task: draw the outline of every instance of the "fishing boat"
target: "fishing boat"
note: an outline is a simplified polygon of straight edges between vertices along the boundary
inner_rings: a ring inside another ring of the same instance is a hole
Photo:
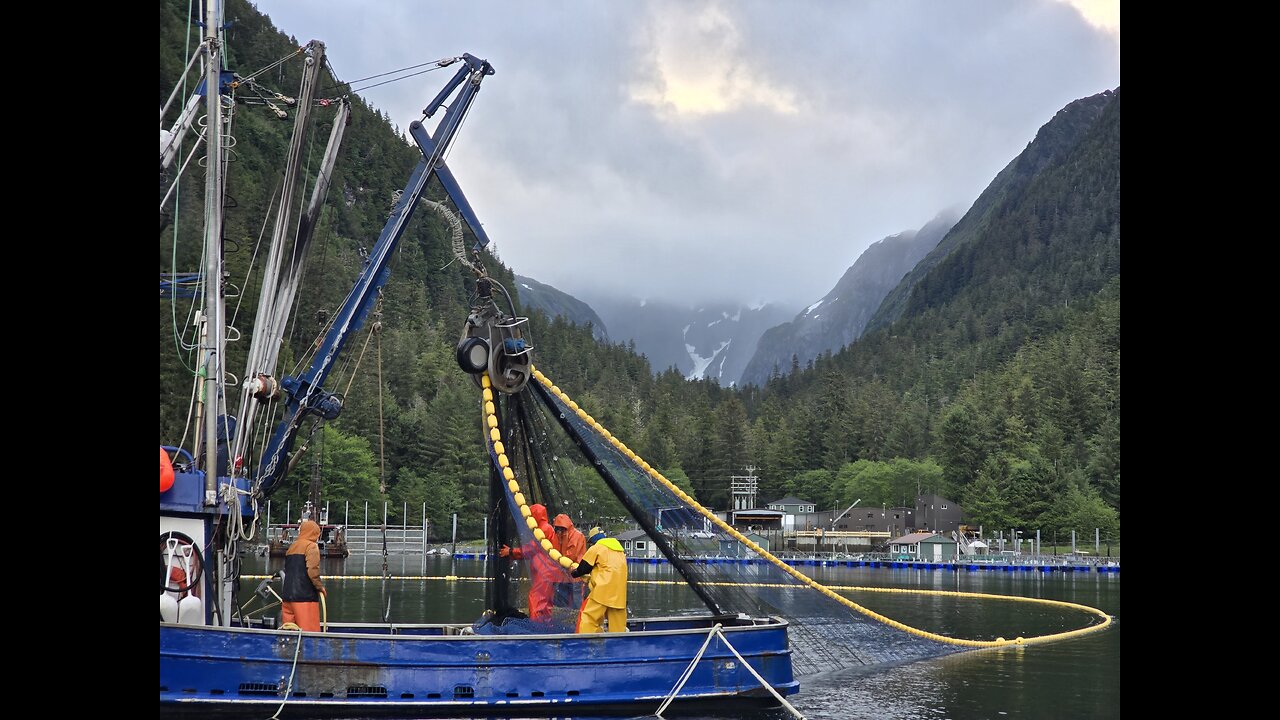
[[[296,98],[258,88],[262,71],[241,76],[223,67],[222,18],[212,2],[202,14],[203,41],[184,74],[201,63],[203,82],[188,99],[175,90],[161,111],[161,177],[192,167],[204,168],[203,249],[199,272],[172,273],[161,279],[161,297],[190,296],[200,299],[196,322],[200,360],[193,376],[194,442],[161,447],[160,546],[160,715],[210,716],[343,717],[609,713],[660,714],[672,703],[727,711],[737,705],[783,705],[800,688],[797,678],[844,668],[897,664],[971,649],[1029,645],[1104,630],[1111,619],[1096,609],[1040,598],[1003,598],[1090,614],[1087,627],[1034,637],[956,638],[895,622],[841,593],[902,590],[826,586],[797,570],[702,505],[614,436],[536,365],[530,325],[503,284],[486,270],[488,237],[444,159],[492,66],[470,53],[443,59],[436,66],[458,68],[422,112],[428,120],[443,111],[433,131],[417,120],[407,130],[420,155],[340,306],[289,377],[277,370],[289,318],[351,109],[344,98],[316,98],[325,46],[314,41],[289,53],[307,66]],[[263,503],[281,488],[321,424],[337,419],[347,399],[330,377],[360,328],[377,326],[377,302],[407,225],[419,206],[434,210],[448,223],[457,276],[472,298],[454,351],[459,370],[475,383],[476,450],[487,462],[485,612],[469,624],[353,623],[336,618],[315,633],[290,628],[261,610],[277,597],[268,577],[252,593],[241,591],[240,550],[254,543]],[[272,238],[264,257],[252,332],[233,332],[228,317],[222,205],[232,146],[223,116],[249,90],[278,116],[293,111],[295,131],[286,158]],[[693,607],[679,616],[632,614],[603,633],[576,633],[585,588],[574,576],[581,560],[556,538],[544,512],[546,507],[591,508],[591,517],[625,517],[639,526],[673,570],[670,581],[688,587]],[[299,182],[305,122],[316,106],[336,113],[308,203],[303,203]],[[237,378],[227,370],[227,337],[251,338],[245,367]],[[733,559],[697,562],[707,547],[735,548]],[[195,130],[194,149],[183,157],[183,139]],[[920,591],[931,599],[963,592]],[[181,109],[166,127],[168,106]],[[464,244],[464,225],[475,238]]]
[[[161,173],[176,167],[181,139],[196,127],[205,176],[205,246],[200,272],[162,278],[162,294],[192,292],[202,299],[195,447],[162,446],[160,509],[160,707],[162,716],[240,715],[289,717],[557,713],[580,707],[595,712],[652,713],[663,701],[716,706],[773,704],[797,691],[785,619],[731,608],[704,586],[695,587],[706,612],[680,617],[630,617],[624,632],[577,634],[572,628],[582,590],[569,574],[574,565],[529,518],[529,501],[556,493],[554,472],[546,472],[533,425],[553,416],[564,397],[535,369],[526,320],[498,302],[506,291],[484,271],[480,251],[489,240],[443,158],[484,81],[495,73],[489,62],[466,53],[440,62],[460,67],[423,113],[429,118],[445,110],[434,132],[414,121],[408,132],[422,153],[360,273],[303,373],[278,379],[275,371],[285,320],[298,290],[300,272],[350,110],[341,102],[310,203],[297,221],[289,217],[300,139],[290,149],[277,223],[278,237],[270,251],[237,408],[226,365],[227,316],[222,249],[223,199],[228,152],[223,115],[247,81],[223,68],[222,16],[211,1],[202,16],[205,40],[187,68],[203,63],[203,81],[169,128],[162,108]],[[477,449],[490,460],[488,611],[473,624],[329,623],[319,633],[277,628],[274,617],[245,611],[254,598],[274,595],[269,579],[247,603],[240,590],[239,550],[253,540],[260,509],[299,460],[299,434],[305,425],[335,419],[344,400],[324,385],[348,341],[370,316],[407,223],[418,206],[431,206],[450,217],[457,247],[463,221],[478,239],[470,255],[476,299],[456,349],[457,360],[477,386]],[[619,451],[596,447],[575,428],[581,466],[613,467],[600,478],[642,526],[652,527],[656,496],[640,494],[645,465]],[[324,44],[312,42],[297,51],[308,65],[294,106],[297,128],[314,106]],[[529,597],[529,585],[554,581],[572,591],[540,616]],[[279,418],[262,450],[252,451],[250,441],[270,407]],[[439,181],[455,210],[423,198],[431,181]],[[684,573],[690,569],[679,548],[663,541],[661,551]],[[527,549],[519,559],[498,552],[503,544]],[[702,527],[703,519],[689,512],[689,528]]]
[[[317,542],[321,558],[340,559],[349,557],[350,553],[346,540],[346,528],[342,525],[320,524],[321,531],[320,538]],[[279,533],[274,537],[269,538],[267,544],[269,557],[285,557],[289,546],[296,540],[299,523],[286,523],[278,527]]]

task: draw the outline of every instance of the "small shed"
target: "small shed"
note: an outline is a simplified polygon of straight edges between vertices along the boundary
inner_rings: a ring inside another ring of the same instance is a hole
[[[745,558],[756,557],[756,553],[747,546],[734,539],[720,539],[719,544],[719,554],[723,557]],[[760,533],[745,533],[746,537],[758,546],[767,551],[771,550],[771,540]]]
[[[632,530],[617,534],[616,539],[621,543],[627,557],[638,558],[655,558],[660,556],[656,545],[643,530]]]
[[[897,557],[903,557],[915,560],[934,562],[950,562],[956,560],[958,551],[958,542],[941,534],[925,532],[919,532],[902,536],[889,542],[890,553]]]

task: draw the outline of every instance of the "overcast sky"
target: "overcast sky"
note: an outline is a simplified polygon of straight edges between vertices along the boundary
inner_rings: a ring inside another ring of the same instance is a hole
[[[1120,85],[1119,1],[1115,0],[785,1],[758,2],[531,0],[507,2],[263,0],[257,4],[281,30],[301,40],[320,39],[340,79],[348,81],[464,52],[490,60],[497,73],[486,80],[448,160],[504,261],[516,271],[577,295],[612,288],[621,293],[691,304],[714,299],[805,305],[823,296],[870,243],[904,229],[918,228],[947,206],[966,208],[1062,105]],[[456,67],[359,92],[404,130]]]

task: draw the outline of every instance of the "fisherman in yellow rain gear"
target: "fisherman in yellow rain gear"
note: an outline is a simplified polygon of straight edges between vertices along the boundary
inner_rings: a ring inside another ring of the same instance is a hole
[[[607,619],[609,632],[625,632],[627,628],[626,595],[627,577],[626,557],[618,540],[607,537],[600,527],[592,528],[589,541],[591,545],[572,574],[576,578],[590,573],[588,597],[584,600],[579,616],[576,633],[602,633],[602,622]]]

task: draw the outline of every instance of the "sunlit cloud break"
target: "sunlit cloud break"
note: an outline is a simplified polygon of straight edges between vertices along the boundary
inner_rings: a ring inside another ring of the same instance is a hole
[[[1120,32],[1120,0],[1059,0],[1072,6],[1086,22],[1095,27],[1109,33],[1118,39]]]
[[[678,115],[702,115],[731,112],[747,106],[764,107],[783,114],[798,113],[794,92],[770,85],[744,49],[740,32],[733,17],[720,4],[701,7],[668,6],[650,14],[648,35],[641,41],[651,43],[650,51],[655,64],[651,72],[630,86],[632,99]]]

